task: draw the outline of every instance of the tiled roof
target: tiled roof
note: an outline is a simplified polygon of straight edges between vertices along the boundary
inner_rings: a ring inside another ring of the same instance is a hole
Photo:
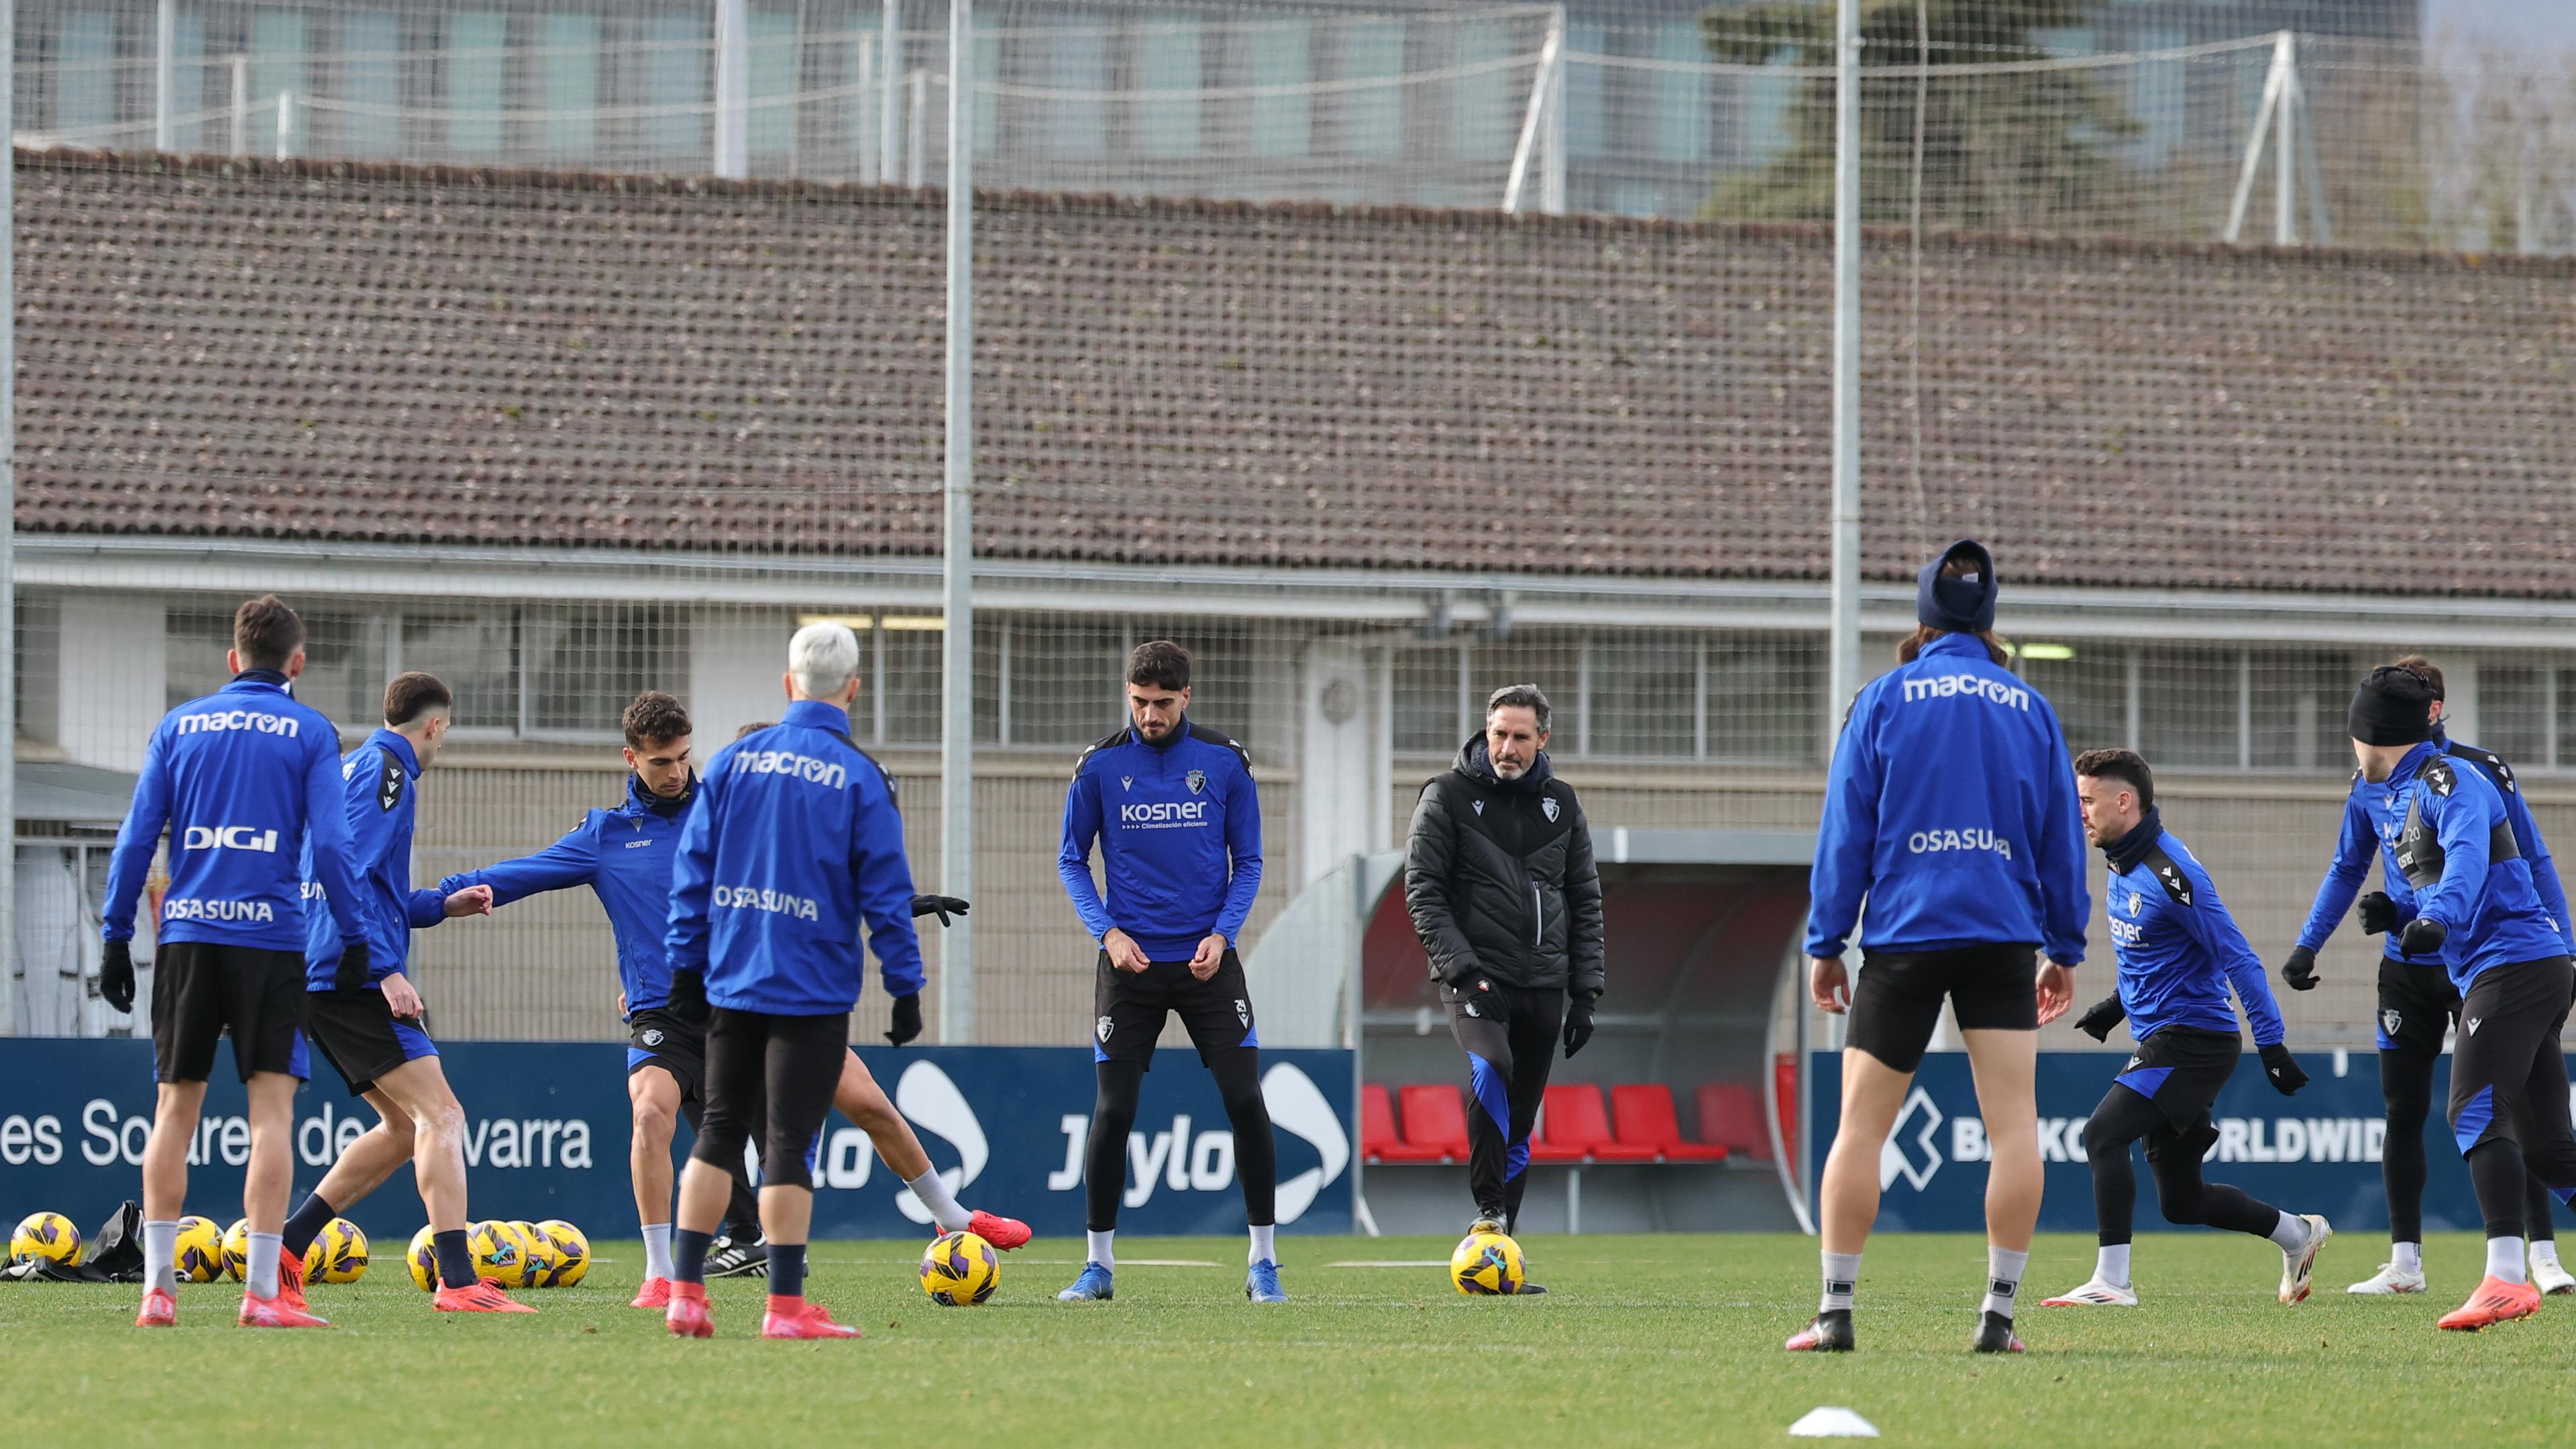
[[[20,155],[20,524],[24,529],[872,554],[936,550],[942,441],[943,201],[903,190],[50,153]],[[1826,568],[1830,239],[1816,229],[1012,195],[986,197],[977,222],[979,549],[1016,557],[1813,578]],[[1920,358],[1909,346],[1915,278],[1903,235],[1873,237],[1866,264],[1865,561],[1874,576],[1907,576],[1930,543],[1984,536],[2009,577],[2069,584],[2568,596],[2576,584],[2576,263],[1978,238],[1926,238],[1920,274]]]

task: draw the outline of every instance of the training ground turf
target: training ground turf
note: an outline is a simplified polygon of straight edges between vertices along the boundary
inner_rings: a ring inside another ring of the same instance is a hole
[[[1862,1276],[1859,1354],[1792,1357],[1778,1348],[1815,1301],[1812,1240],[1772,1235],[1531,1238],[1543,1299],[1462,1299],[1439,1268],[1332,1265],[1446,1256],[1447,1240],[1280,1238],[1291,1305],[1255,1309],[1243,1300],[1240,1239],[1123,1239],[1115,1302],[1059,1305],[1052,1295],[1078,1272],[1076,1242],[1043,1238],[1006,1258],[1001,1292],[984,1308],[940,1309],[915,1287],[906,1244],[826,1243],[815,1251],[814,1295],[867,1332],[855,1343],[757,1341],[759,1282],[718,1282],[715,1342],[669,1340],[657,1314],[628,1310],[641,1246],[610,1241],[582,1286],[524,1294],[541,1316],[439,1318],[393,1259],[357,1285],[310,1290],[333,1331],[255,1332],[229,1327],[236,1286],[183,1286],[177,1331],[133,1330],[138,1288],[0,1283],[1,1444],[404,1446],[609,1444],[634,1449],[696,1444],[1117,1445],[1129,1449],[1238,1444],[1679,1445],[1786,1443],[1785,1426],[1818,1404],[1855,1407],[1893,1441],[2092,1449],[2133,1444],[2576,1443],[2576,1299],[2550,1299],[2538,1318],[2466,1336],[2432,1327],[2476,1282],[2483,1248],[2466,1234],[2429,1244],[2432,1295],[2364,1300],[2340,1291],[2375,1267],[2386,1244],[2363,1234],[2330,1244],[2308,1304],[2277,1304],[2278,1252],[2250,1241],[2199,1232],[2142,1236],[2135,1254],[2140,1310],[2037,1308],[2089,1275],[2091,1240],[2056,1234],[2037,1245],[2020,1320],[2031,1354],[1979,1359],[1964,1351],[1984,1270],[1981,1243],[1953,1236],[1883,1236],[1872,1243]],[[1146,1266],[1144,1259],[1189,1259],[1217,1266]]]

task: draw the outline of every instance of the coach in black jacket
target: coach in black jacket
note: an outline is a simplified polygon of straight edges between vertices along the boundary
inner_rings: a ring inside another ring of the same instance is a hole
[[[1479,1227],[1503,1232],[1519,1215],[1531,1136],[1558,1039],[1570,1059],[1592,1035],[1594,1006],[1604,987],[1603,901],[1588,826],[1571,787],[1552,777],[1547,754],[1549,702],[1534,684],[1497,689],[1488,700],[1486,731],[1465,743],[1450,770],[1426,784],[1410,825],[1405,879],[1406,906],[1426,951],[1457,1040],[1468,1056],[1476,1110],[1470,1111],[1470,1181]]]

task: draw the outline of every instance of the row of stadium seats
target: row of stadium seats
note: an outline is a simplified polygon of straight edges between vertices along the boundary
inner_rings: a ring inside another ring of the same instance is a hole
[[[1585,1083],[1548,1086],[1529,1156],[1537,1164],[1715,1163],[1737,1155],[1768,1162],[1772,1149],[1754,1089],[1739,1083],[1706,1083],[1696,1090],[1699,1137],[1683,1137],[1672,1092],[1662,1083],[1613,1085],[1607,1112],[1598,1085]],[[1362,1084],[1361,1150],[1366,1163],[1388,1165],[1463,1163],[1469,1155],[1467,1103],[1454,1084],[1406,1084],[1393,1093],[1383,1084]],[[1401,1132],[1397,1120],[1397,1098],[1401,1103]]]

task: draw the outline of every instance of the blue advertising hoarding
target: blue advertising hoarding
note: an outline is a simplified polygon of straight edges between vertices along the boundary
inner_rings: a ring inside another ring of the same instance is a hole
[[[467,1117],[470,1210],[476,1218],[567,1219],[602,1237],[632,1236],[637,1222],[628,1170],[630,1114],[622,1043],[458,1043],[439,1047]],[[1042,1234],[1083,1231],[1082,1151],[1095,1084],[1087,1048],[863,1048],[860,1054],[964,1202],[1028,1220]],[[42,1209],[64,1212],[87,1233],[140,1189],[139,1167],[155,1101],[150,1043],[138,1040],[0,1040],[0,1219]],[[1211,1079],[1184,1050],[1148,1076],[1131,1140],[1121,1228],[1140,1233],[1234,1233],[1243,1227],[1232,1135]],[[1279,1224],[1296,1231],[1342,1233],[1352,1230],[1352,1053],[1337,1050],[1263,1050],[1263,1086],[1278,1141]],[[925,1232],[929,1215],[874,1154],[865,1135],[834,1113],[818,1151],[814,1232],[819,1237],[916,1237]],[[237,1216],[250,1135],[228,1045],[218,1055],[192,1157],[188,1209],[226,1224]],[[295,1191],[300,1197],[375,1118],[325,1067],[296,1098]],[[400,1173],[347,1215],[376,1237],[408,1238],[425,1216],[408,1173]]]
[[[2385,1231],[2388,1221],[2380,1168],[2387,1126],[2375,1052],[2303,1053],[2297,1058],[2312,1080],[2293,1098],[2273,1091],[2250,1050],[2212,1109],[2221,1138],[2206,1156],[2208,1180],[2227,1182],[2288,1211],[2322,1213],[2341,1231]],[[1967,1056],[1960,1051],[1927,1054],[1880,1159],[1882,1195],[1879,1230],[1983,1231],[1985,1139]],[[2040,1230],[2090,1232],[2096,1227],[2082,1129],[2125,1059],[2113,1053],[2040,1053],[2035,1081],[2045,1184]],[[2445,1054],[2436,1066],[2425,1142],[2430,1169],[2423,1202],[2425,1227],[2431,1231],[2479,1229],[2483,1221],[2443,1115],[2452,1058]],[[1820,1051],[1811,1057],[1818,1172],[1840,1114],[1840,1054]],[[2141,1172],[2138,1229],[2163,1229],[2151,1181]]]

